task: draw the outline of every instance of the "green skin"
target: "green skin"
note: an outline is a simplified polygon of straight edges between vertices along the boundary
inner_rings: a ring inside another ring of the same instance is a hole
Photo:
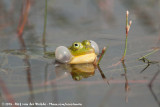
[[[91,45],[89,40],[85,40],[81,42],[75,42],[72,44],[73,45],[68,48],[73,56],[86,55],[84,54],[94,53],[94,49]]]

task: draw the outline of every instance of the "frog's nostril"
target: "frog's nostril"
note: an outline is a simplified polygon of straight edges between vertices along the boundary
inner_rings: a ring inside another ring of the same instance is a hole
[[[56,48],[55,55],[56,60],[62,63],[66,63],[70,62],[70,59],[71,61],[72,56],[69,50],[67,50],[69,49],[64,46],[60,46]]]

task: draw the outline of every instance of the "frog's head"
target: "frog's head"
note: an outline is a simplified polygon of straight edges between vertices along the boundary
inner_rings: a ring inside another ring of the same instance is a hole
[[[68,48],[73,56],[86,55],[84,54],[94,53],[95,52],[93,47],[91,45],[89,41],[87,40],[80,42],[74,42],[71,47]]]
[[[72,44],[73,45],[67,48],[63,46],[61,46],[57,48],[55,53],[56,59],[57,60],[62,63],[67,63],[71,61],[71,59],[75,58],[75,56],[78,57],[78,56],[82,56],[88,54],[95,53],[97,55],[99,54],[99,50],[98,46],[94,41],[90,40],[85,40],[81,42],[75,42]]]

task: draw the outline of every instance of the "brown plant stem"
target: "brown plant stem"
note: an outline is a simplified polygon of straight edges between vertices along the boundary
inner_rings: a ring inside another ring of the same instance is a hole
[[[102,53],[101,53],[99,58],[97,62],[96,61],[96,65],[100,65],[99,64],[104,55],[106,51],[106,47],[105,46],[102,50]],[[107,46],[107,48],[108,48],[108,47]]]
[[[2,79],[0,77],[0,86],[5,96],[8,101],[8,102],[12,104],[12,107],[19,107],[13,104],[15,104],[15,101],[12,94],[10,93]]]
[[[26,2],[24,10],[22,10],[22,15],[20,17],[19,24],[17,28],[17,32],[18,36],[22,36],[24,29],[25,26],[28,19],[28,15],[30,8],[30,3],[31,5],[30,0],[26,0]]]

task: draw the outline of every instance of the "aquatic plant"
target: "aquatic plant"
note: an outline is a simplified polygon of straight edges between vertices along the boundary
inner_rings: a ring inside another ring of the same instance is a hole
[[[30,0],[26,0],[25,8],[21,10],[23,11],[22,12],[19,20],[19,24],[17,28],[17,32],[18,36],[22,36],[24,29],[25,26],[27,22],[28,18],[29,11],[30,9],[31,1]]]
[[[100,65],[99,64],[105,53],[107,48],[109,47],[106,48],[105,46],[102,50],[102,53],[101,53],[99,58],[97,62],[95,63],[97,64],[93,63],[96,65]]]
[[[128,24],[128,20],[129,12],[127,9],[126,14],[126,34],[125,45],[125,49],[122,57],[121,60],[122,62],[125,58],[126,53],[127,49],[127,46],[128,34],[129,31],[132,23],[131,19]]]
[[[144,59],[147,59],[145,58],[155,53],[160,50],[159,48],[154,48],[156,49],[152,49],[154,50],[149,53],[137,59],[139,60],[143,60],[144,62]]]

